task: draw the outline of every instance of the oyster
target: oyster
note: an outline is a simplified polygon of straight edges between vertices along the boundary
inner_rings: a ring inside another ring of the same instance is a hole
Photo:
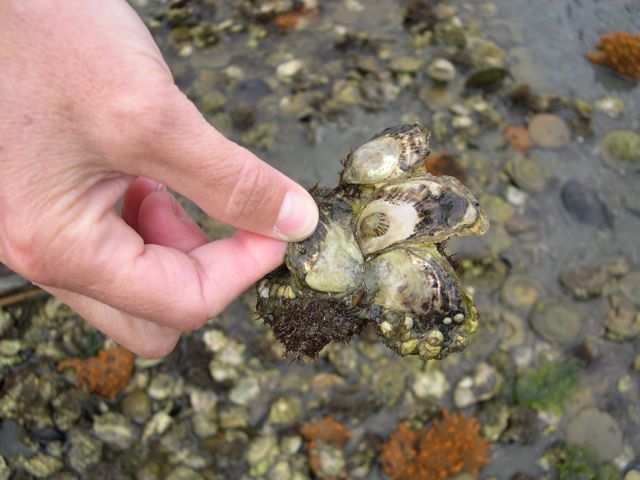
[[[316,232],[306,240],[289,245],[283,266],[268,275],[258,283],[257,312],[290,354],[315,356],[330,341],[346,341],[372,322],[381,340],[400,355],[416,354],[425,359],[440,359],[465,348],[478,323],[478,315],[470,296],[464,289],[444,250],[444,241],[453,236],[485,233],[488,227],[487,217],[472,194],[456,178],[426,173],[425,160],[429,153],[429,131],[418,124],[397,126],[385,130],[347,156],[338,187],[334,189],[315,187],[311,192],[319,206],[320,218]]]

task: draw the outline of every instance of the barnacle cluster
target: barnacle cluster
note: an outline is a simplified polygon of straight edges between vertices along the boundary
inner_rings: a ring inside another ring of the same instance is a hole
[[[314,234],[304,241],[290,244],[285,259],[285,265],[259,282],[257,312],[291,354],[315,356],[329,341],[346,341],[372,321],[381,340],[400,355],[418,354],[425,359],[441,359],[466,347],[471,333],[477,328],[478,316],[469,294],[464,290],[444,250],[443,243],[452,236],[485,233],[489,223],[472,194],[454,177],[434,176],[426,172],[425,160],[429,153],[429,131],[419,124],[394,126],[385,130],[347,156],[336,189],[314,188],[311,192],[319,206],[320,222]]]

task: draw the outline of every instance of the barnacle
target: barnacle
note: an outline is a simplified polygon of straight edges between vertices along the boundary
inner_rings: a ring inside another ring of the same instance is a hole
[[[319,225],[310,238],[290,245],[285,256],[285,265],[259,281],[257,312],[291,354],[315,356],[329,341],[346,341],[372,321],[381,340],[400,355],[418,354],[425,359],[440,359],[467,346],[470,334],[477,328],[477,312],[444,251],[443,244],[449,237],[484,233],[488,227],[487,218],[472,194],[454,177],[432,175],[426,172],[425,159],[429,153],[429,131],[418,124],[390,127],[347,155],[338,185],[334,190],[317,187],[311,190],[320,210]]]

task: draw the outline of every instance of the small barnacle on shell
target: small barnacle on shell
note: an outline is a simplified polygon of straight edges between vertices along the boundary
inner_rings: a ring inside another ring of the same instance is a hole
[[[340,184],[334,189],[314,188],[311,193],[318,204],[320,217],[317,229],[308,239],[289,245],[283,266],[265,277],[257,286],[258,295],[257,312],[289,352],[297,356],[315,356],[329,341],[347,341],[369,323],[373,324],[381,340],[400,355],[418,355],[425,359],[440,359],[465,348],[478,323],[478,316],[470,296],[464,289],[441,244],[452,236],[486,233],[488,221],[474,196],[454,177],[429,175],[425,170],[425,159],[429,152],[429,131],[418,124],[394,126],[380,133],[348,155],[344,163]]]

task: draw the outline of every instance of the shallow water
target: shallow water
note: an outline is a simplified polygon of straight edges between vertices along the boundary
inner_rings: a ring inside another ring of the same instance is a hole
[[[640,178],[637,170],[616,168],[603,160],[598,141],[607,130],[624,128],[637,131],[640,127],[640,87],[586,61],[583,55],[594,48],[599,34],[614,31],[640,32],[640,1],[579,0],[559,1],[497,0],[495,14],[476,3],[453,2],[463,20],[476,22],[479,29],[505,49],[513,83],[528,83],[533,91],[555,92],[572,99],[581,99],[591,103],[609,94],[624,101],[624,112],[616,119],[595,111],[591,117],[592,136],[573,135],[569,146],[559,150],[534,149],[532,153],[541,158],[549,168],[551,179],[544,192],[527,194],[524,203],[516,208],[518,213],[535,221],[534,234],[512,238],[511,246],[499,251],[498,257],[512,272],[523,273],[541,285],[545,294],[570,299],[570,295],[559,285],[558,275],[569,268],[585,264],[597,264],[614,257],[621,257],[636,270],[640,263]],[[389,44],[394,56],[413,55],[400,18],[402,1],[323,2],[321,19],[303,31],[267,37],[255,50],[244,47],[244,36],[184,59],[174,57],[171,48],[164,49],[178,70],[177,79],[188,91],[198,69],[214,61],[222,68],[239,64],[248,77],[273,78],[275,65],[290,56],[303,60],[308,72],[340,57],[327,42],[327,31],[339,25],[368,34]],[[354,108],[334,120],[322,123],[314,133],[315,141],[310,143],[297,120],[279,114],[272,104],[258,111],[258,121],[271,121],[278,125],[277,142],[270,151],[258,151],[261,157],[307,187],[318,183],[329,186],[336,184],[339,158],[380,130],[414,117],[428,125],[435,111],[416,100],[415,84],[384,108],[373,113]],[[553,433],[543,436],[534,446],[494,445],[492,463],[483,470],[482,477],[492,474],[505,479],[517,472],[540,474],[536,459],[555,438],[563,438],[567,422],[581,405],[592,403],[613,412],[625,432],[625,445],[637,445],[640,440],[640,419],[634,406],[640,404],[637,375],[631,390],[620,396],[615,382],[626,373],[638,350],[637,343],[603,342],[600,359],[581,371],[581,392]],[[583,181],[597,192],[611,214],[611,227],[578,222],[563,206],[559,189],[570,179]],[[471,184],[475,192],[504,195],[505,184],[497,179],[509,153],[497,139],[499,132],[489,131],[476,140],[477,149],[469,154],[482,165],[469,174],[479,173],[490,180]],[[588,335],[602,337],[602,320],[607,310],[606,297],[572,304],[583,316],[581,339]],[[500,300],[495,284],[488,288],[476,287],[476,301],[486,322],[498,327],[500,322],[491,316]],[[468,373],[481,355],[476,353],[444,364],[453,385],[462,373]],[[402,414],[393,408],[363,421],[365,430],[385,418],[380,433],[389,433]],[[487,356],[497,343],[493,331],[480,339],[489,343],[486,347],[471,346]],[[526,325],[526,340],[523,349],[537,349],[542,342]],[[486,248],[481,240],[469,239],[457,247],[464,251]],[[453,143],[432,141],[432,150],[457,152]],[[520,114],[503,109],[504,118],[522,122]],[[242,133],[232,128],[226,132],[237,141]],[[427,50],[416,55],[428,59],[434,52]],[[285,376],[289,367],[282,367]]]

